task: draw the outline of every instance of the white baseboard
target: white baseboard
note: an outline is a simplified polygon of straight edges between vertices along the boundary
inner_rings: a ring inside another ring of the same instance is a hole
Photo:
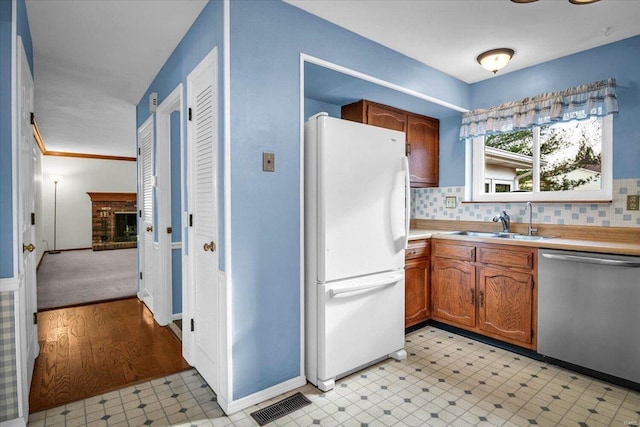
[[[14,419],[9,420],[1,422],[0,423],[0,427],[24,427],[28,424],[25,418],[16,418]]]
[[[172,320],[181,320],[182,318],[182,313],[175,313],[177,314],[172,314]]]
[[[298,376],[289,380],[245,397],[228,403],[223,401],[218,402],[225,413],[229,415],[270,399],[282,394],[303,386],[306,384],[306,377],[302,376]]]
[[[21,282],[20,277],[14,277],[12,278],[0,278],[0,292],[14,292],[19,290],[20,288],[20,284]]]

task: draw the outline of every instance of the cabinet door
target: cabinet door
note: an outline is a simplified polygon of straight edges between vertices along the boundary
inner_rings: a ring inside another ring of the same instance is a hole
[[[432,318],[443,321],[469,327],[475,327],[475,266],[469,263],[456,260],[435,258],[432,279]]]
[[[406,132],[406,114],[401,113],[394,110],[387,109],[377,105],[369,104],[367,107],[367,124],[403,132]]]
[[[509,339],[524,343],[532,343],[532,315],[533,275],[494,268],[482,267],[479,271],[479,293],[478,297],[479,321],[479,329],[490,333],[499,335]]]
[[[407,260],[405,267],[405,328],[423,322],[429,318],[429,263],[428,258],[421,258],[413,260]]]
[[[437,120],[432,120],[427,118],[408,115],[406,135],[407,143],[407,149],[412,186],[421,187],[438,186],[439,170],[439,124]]]

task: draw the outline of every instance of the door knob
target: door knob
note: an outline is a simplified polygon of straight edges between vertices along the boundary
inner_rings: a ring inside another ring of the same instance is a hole
[[[216,250],[216,246],[214,242],[212,241],[209,243],[204,243],[203,247],[204,251],[209,251],[213,252]]]
[[[149,232],[153,231],[153,227],[152,226],[148,226],[147,228],[146,226],[146,231]]]
[[[35,250],[35,246],[33,244],[29,244],[27,245],[23,244],[23,252],[27,251],[29,252],[33,252]]]

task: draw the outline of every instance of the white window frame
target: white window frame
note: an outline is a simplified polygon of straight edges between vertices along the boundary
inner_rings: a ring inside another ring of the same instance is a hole
[[[602,135],[601,190],[544,191],[501,193],[484,193],[485,177],[484,136],[467,139],[466,160],[466,171],[465,200],[475,202],[524,202],[528,201],[547,202],[587,202],[596,201],[600,202],[612,200],[613,169],[612,164],[612,138],[613,124],[612,115],[603,116],[601,129]],[[533,171],[540,171],[540,162],[538,151],[537,132],[534,133]],[[534,189],[539,187],[539,173],[533,173]]]

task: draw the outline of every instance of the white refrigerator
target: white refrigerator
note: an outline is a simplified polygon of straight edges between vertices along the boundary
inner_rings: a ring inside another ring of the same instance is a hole
[[[307,380],[325,392],[335,387],[335,380],[374,362],[389,357],[404,360],[404,253],[408,240],[410,195],[408,163],[405,154],[405,133],[330,117],[325,113],[319,113],[305,122],[305,217],[305,363]]]

